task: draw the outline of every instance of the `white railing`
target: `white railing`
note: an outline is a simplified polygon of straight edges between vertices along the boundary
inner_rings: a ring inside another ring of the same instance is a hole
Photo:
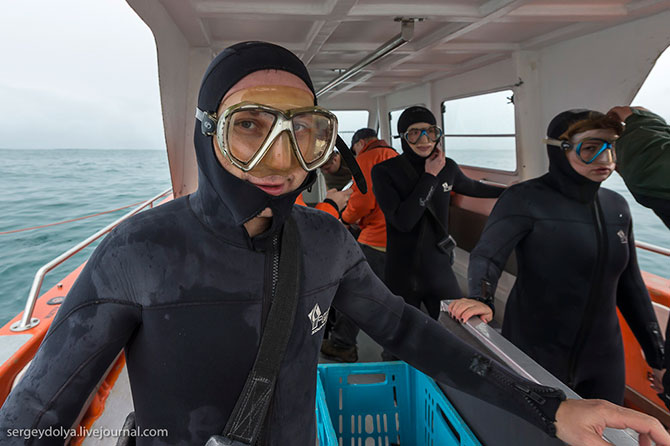
[[[120,224],[120,223],[138,213],[147,207],[153,207],[154,202],[172,192],[171,188],[141,204],[136,208],[73,247],[40,268],[35,275],[21,320],[11,325],[10,330],[17,332],[24,331],[32,328],[39,324],[39,319],[32,317],[33,310],[46,274],[65,261]]]
[[[670,257],[670,249],[665,248],[661,247],[655,245],[640,241],[636,242],[636,247],[645,250],[656,253],[662,255]]]
[[[481,321],[479,317],[473,316],[465,323],[460,325],[469,335],[490,352],[496,359],[509,367],[515,372],[525,378],[542,385],[560,389],[571,399],[582,399],[579,395],[533,360],[489,325]],[[601,436],[614,445],[619,446],[638,446],[639,444],[636,432],[628,429],[624,430],[610,428],[606,428]],[[452,300],[442,300],[441,305],[441,312],[448,312],[448,307]],[[443,320],[446,316],[441,316],[441,323],[446,324]]]

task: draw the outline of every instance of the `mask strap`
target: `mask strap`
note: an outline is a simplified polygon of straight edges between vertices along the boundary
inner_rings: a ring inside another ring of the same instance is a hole
[[[569,142],[564,140],[560,140],[551,138],[545,138],[541,141],[548,145],[558,147],[565,151],[570,150],[573,146],[574,145]]]
[[[343,159],[352,173],[353,178],[362,194],[366,194],[368,190],[366,180],[353,154],[348,146],[338,134],[335,146],[336,146],[339,151]]]
[[[196,113],[195,117],[201,122],[201,132],[206,136],[213,136],[216,132],[217,119],[209,113],[196,108]]]

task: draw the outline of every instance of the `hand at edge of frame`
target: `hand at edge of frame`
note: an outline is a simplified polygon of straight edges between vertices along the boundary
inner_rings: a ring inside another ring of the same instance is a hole
[[[556,413],[555,425],[557,430],[556,434],[559,439],[571,445],[578,446],[606,446],[611,444],[603,439],[602,435],[606,427],[618,429],[631,428],[639,433],[639,446],[652,446],[652,441],[659,446],[670,446],[670,435],[658,420],[650,416],[634,410],[621,407],[604,400],[582,400],[568,399],[561,403]]]

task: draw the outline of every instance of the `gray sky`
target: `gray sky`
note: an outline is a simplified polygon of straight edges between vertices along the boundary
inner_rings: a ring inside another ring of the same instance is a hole
[[[161,117],[155,45],[151,32],[123,0],[0,0],[0,58],[0,148],[82,148],[165,149]],[[670,51],[666,51],[633,103],[646,106],[670,120]],[[475,101],[471,104],[463,104],[461,117],[472,116],[481,124],[481,109],[488,109]],[[363,127],[365,119],[343,120],[343,127]],[[479,113],[465,113],[472,107],[478,109]],[[466,121],[459,124],[469,128]]]
[[[0,53],[2,60],[0,72],[0,148],[90,148],[165,149],[160,107],[155,44],[150,30],[123,0],[0,0]]]

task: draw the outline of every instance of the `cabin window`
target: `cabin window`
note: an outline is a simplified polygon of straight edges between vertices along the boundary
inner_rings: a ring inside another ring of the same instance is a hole
[[[350,146],[352,135],[358,130],[362,128],[368,127],[369,111],[365,110],[333,110],[332,112],[338,117],[338,135]]]
[[[391,144],[394,149],[399,153],[403,153],[401,142],[400,138],[394,138],[398,134],[397,129],[397,124],[400,116],[405,109],[406,108],[401,109],[392,111],[389,114],[390,129],[391,139]]]
[[[444,144],[446,155],[461,165],[480,167],[512,172],[516,171],[516,146],[513,96],[512,89],[446,101],[442,103],[442,118],[444,133]]]

